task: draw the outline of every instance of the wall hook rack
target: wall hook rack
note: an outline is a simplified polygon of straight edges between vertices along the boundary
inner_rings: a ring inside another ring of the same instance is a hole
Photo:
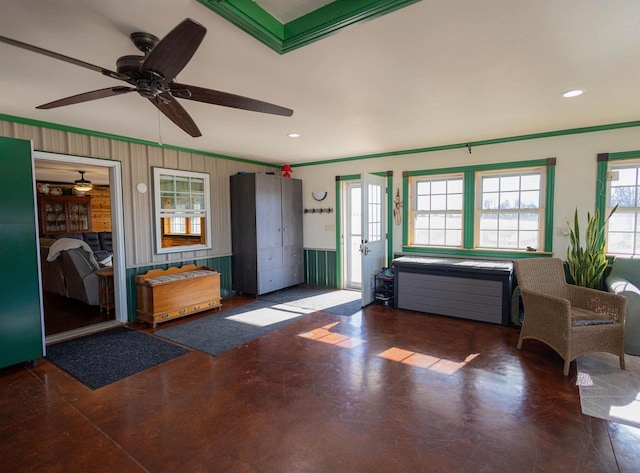
[[[333,213],[333,208],[305,208],[304,211],[305,214],[310,213]]]

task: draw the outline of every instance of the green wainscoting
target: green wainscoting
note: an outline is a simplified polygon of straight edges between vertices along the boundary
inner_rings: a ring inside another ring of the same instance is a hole
[[[333,250],[320,250],[304,249],[305,278],[305,283],[310,285],[334,288],[338,288],[336,278],[336,252]]]
[[[135,277],[138,275],[144,274],[150,270],[155,269],[166,269],[171,266],[176,266],[180,267],[187,264],[194,264],[200,266],[207,266],[221,273],[220,281],[221,289],[221,296],[224,297],[231,294],[232,286],[232,271],[231,256],[226,256],[222,257],[214,257],[194,260],[182,261],[178,263],[168,263],[130,268],[126,270],[126,280],[128,307],[128,321],[131,322],[136,320],[137,299]]]

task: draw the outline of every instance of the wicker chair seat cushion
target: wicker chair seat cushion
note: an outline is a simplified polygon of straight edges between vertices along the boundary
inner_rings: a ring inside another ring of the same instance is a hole
[[[615,321],[609,318],[606,318],[606,315],[590,311],[589,310],[575,307],[571,307],[571,325],[574,327],[593,325],[613,324]]]

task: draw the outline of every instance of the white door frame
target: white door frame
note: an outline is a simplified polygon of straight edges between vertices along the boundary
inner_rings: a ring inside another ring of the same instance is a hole
[[[115,256],[113,265],[114,273],[114,293],[116,321],[123,323],[128,322],[125,254],[124,241],[124,228],[122,174],[122,165],[120,161],[59,154],[37,151],[33,151],[33,159],[96,166],[109,168],[109,172],[111,207],[111,216],[113,243]]]
[[[343,243],[343,256],[342,260],[344,261],[343,270],[343,288],[354,290],[361,290],[361,284],[355,284],[351,285],[351,279],[349,276],[353,273],[352,266],[352,258],[350,258],[351,247],[350,240],[352,224],[351,223],[351,213],[350,211],[352,206],[351,195],[351,189],[355,187],[361,188],[362,185],[360,180],[349,180],[347,181],[343,181],[342,192],[344,201],[343,222],[343,233],[345,236]],[[359,262],[361,260],[360,253],[356,254]],[[358,271],[358,276],[361,276],[361,271]]]
[[[376,276],[386,263],[387,251],[387,221],[386,217],[387,203],[387,177],[366,173],[362,173],[360,178],[361,188],[361,224],[362,242],[360,246],[362,275],[361,304],[364,307],[375,301],[376,283]],[[379,229],[371,225],[373,217],[378,219]],[[377,198],[377,202],[370,202],[371,197]],[[375,208],[379,210],[372,215],[371,213]],[[370,190],[375,194],[371,195]]]

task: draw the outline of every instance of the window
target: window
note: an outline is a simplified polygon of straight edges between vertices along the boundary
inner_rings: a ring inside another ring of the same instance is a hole
[[[368,184],[368,190],[367,188],[368,196],[367,202],[368,208],[368,238],[370,242],[382,240],[382,196],[384,190],[382,186],[374,184]]]
[[[606,215],[608,215],[612,208],[618,205],[616,212],[612,215],[608,223],[607,250],[609,254],[625,254],[630,255],[637,254],[640,249],[640,161],[627,162],[617,164],[613,163],[609,166],[607,201],[607,208]]]
[[[404,173],[405,201],[409,203],[405,212],[406,225],[403,229],[403,251],[416,253],[455,254],[474,256],[493,255],[518,257],[522,252],[534,250],[551,254],[553,236],[551,231],[553,219],[553,187],[555,176],[555,157],[543,160],[527,161],[408,172]]]
[[[209,248],[211,247],[210,238],[206,230],[209,219],[209,175],[204,173],[154,168],[154,182],[156,217],[157,226],[156,231],[156,253],[164,253]]]
[[[429,178],[416,178],[414,189],[413,202],[412,235],[414,245],[429,245],[461,247],[462,245],[463,178],[461,175]]]
[[[541,248],[542,207],[541,203],[542,181],[542,171],[537,171],[523,171],[492,174],[493,173],[479,173],[479,198],[477,216],[478,222],[477,226],[478,230],[477,248],[526,250],[528,248]]]

